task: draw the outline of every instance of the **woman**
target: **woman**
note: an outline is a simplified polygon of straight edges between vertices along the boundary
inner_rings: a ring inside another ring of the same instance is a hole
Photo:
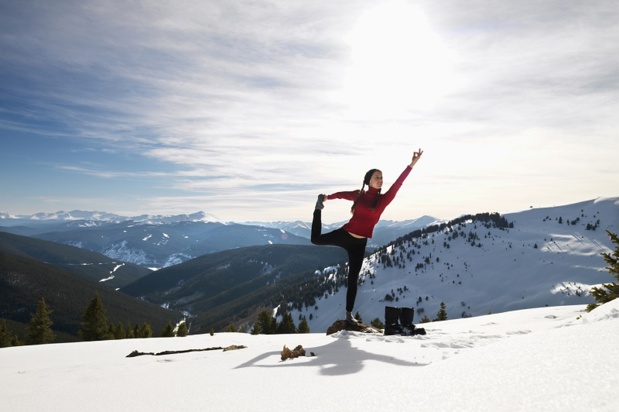
[[[357,284],[365,253],[368,238],[372,238],[373,230],[385,208],[391,203],[402,184],[423,153],[421,149],[414,154],[410,163],[386,193],[380,194],[383,182],[382,172],[377,169],[371,169],[366,173],[361,190],[339,192],[329,195],[319,195],[313,217],[311,236],[312,243],[318,245],[332,245],[344,248],[348,252],[349,263],[348,286],[346,300],[346,321],[351,324],[358,324],[357,320],[352,316],[352,312],[357,292]],[[321,234],[322,225],[321,220],[321,212],[324,207],[324,201],[331,199],[343,199],[353,201],[351,209],[352,216],[349,222],[339,229],[325,234]],[[367,184],[368,190],[364,191]]]

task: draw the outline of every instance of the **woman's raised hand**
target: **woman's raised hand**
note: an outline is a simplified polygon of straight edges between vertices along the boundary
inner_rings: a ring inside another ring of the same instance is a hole
[[[419,150],[414,152],[411,163],[410,162],[410,166],[412,169],[422,155],[423,154],[423,150],[420,148]]]

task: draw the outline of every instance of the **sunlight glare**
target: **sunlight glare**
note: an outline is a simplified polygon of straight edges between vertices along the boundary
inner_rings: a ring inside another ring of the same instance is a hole
[[[427,18],[419,8],[412,6],[401,0],[394,0],[382,4],[368,11],[361,16],[353,30],[346,39],[351,48],[352,64],[349,68],[345,82],[345,96],[353,111],[364,116],[398,114],[411,110],[431,107],[438,99],[452,89],[455,83],[455,78],[450,69],[451,56],[447,49],[431,28]]]

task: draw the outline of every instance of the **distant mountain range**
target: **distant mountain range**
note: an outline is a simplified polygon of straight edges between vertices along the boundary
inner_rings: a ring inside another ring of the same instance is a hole
[[[55,305],[66,306],[58,296],[69,293],[90,297],[94,290],[106,290],[106,298],[122,306],[131,299],[163,310],[176,320],[182,312],[189,317],[193,333],[224,329],[230,322],[242,329],[250,328],[258,310],[267,309],[280,313],[291,312],[296,323],[305,316],[313,332],[321,332],[336,319],[342,318],[347,270],[345,253],[340,248],[312,246],[302,235],[309,228],[300,222],[279,222],[266,226],[183,221],[163,224],[119,222],[90,227],[65,227],[55,232],[38,234],[35,238],[0,232],[1,316],[20,321],[33,309],[24,303],[49,293]],[[362,270],[356,307],[365,321],[383,317],[385,305],[415,307],[417,323],[422,316],[434,317],[441,302],[445,302],[450,319],[538,306],[590,303],[589,287],[611,281],[600,253],[613,251],[613,246],[605,231],[619,232],[619,198],[603,198],[552,208],[534,209],[503,215],[488,213],[466,215],[448,222],[438,222],[408,230],[399,221],[392,230],[402,233],[368,255]],[[108,258],[77,248],[42,239],[76,239],[81,241],[96,249],[120,243],[119,256],[128,251],[143,251],[145,258],[170,256],[172,244],[179,250],[189,250],[184,261],[153,272],[108,256],[113,252],[106,248]],[[106,288],[101,278],[119,275],[120,291]],[[249,237],[257,244],[240,247],[238,242]],[[125,270],[130,270],[126,278],[120,275]],[[121,316],[121,311],[114,309],[115,316]],[[160,249],[168,251],[157,256]],[[76,289],[67,285],[82,285]]]
[[[192,222],[222,222],[216,216],[203,212],[199,212],[191,214],[171,215],[144,215],[129,217],[111,213],[95,211],[88,211],[74,210],[69,212],[63,211],[48,213],[42,212],[30,215],[16,215],[0,212],[0,222],[8,222],[11,226],[24,225],[29,226],[33,224],[42,223],[76,221],[95,223],[117,223],[129,221],[145,224],[161,224],[191,221]]]
[[[134,217],[128,217],[102,212],[75,211],[67,212],[60,211],[55,213],[41,213],[25,216],[0,214],[0,230],[7,232],[79,247],[100,253],[114,259],[151,268],[164,268],[207,254],[241,247],[276,244],[309,245],[311,223],[298,221],[294,222],[250,222],[242,223],[222,222],[211,214],[200,212],[186,215],[164,216],[145,215]],[[374,236],[367,245],[371,248],[376,248],[402,235],[436,221],[433,217],[425,216],[421,218],[400,222],[387,221],[377,224]],[[341,227],[342,223],[323,226],[325,231]]]

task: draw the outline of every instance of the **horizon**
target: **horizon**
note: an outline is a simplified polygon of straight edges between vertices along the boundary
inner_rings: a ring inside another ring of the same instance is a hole
[[[167,218],[202,214],[207,217],[211,217],[220,222],[244,224],[276,222],[293,222],[297,221],[307,223],[312,219],[277,220],[242,220],[234,221],[221,219],[216,215],[207,211],[202,210],[191,212],[168,214],[143,213],[139,215],[125,215],[102,210],[88,210],[75,209],[71,210],[57,210],[52,212],[42,211],[30,214],[20,214],[12,213],[0,210],[0,220],[5,220],[13,219],[18,220],[22,219],[33,220],[37,220],[32,218],[37,215],[46,215],[40,221],[54,220],[53,215],[64,214],[69,214],[77,212],[82,213],[112,215],[121,218],[132,219],[141,217],[156,218]],[[464,212],[448,218],[441,218],[434,215],[425,214],[420,216],[410,217],[400,220],[380,219],[379,223],[412,221],[427,217],[437,219],[437,221],[449,221],[467,215],[472,215],[480,213],[498,213],[502,216],[504,215],[524,213],[530,210],[543,209],[571,206],[583,203],[619,199],[619,196],[605,196],[592,199],[588,199],[564,204],[543,206],[530,206],[526,209],[509,211],[502,213],[494,211],[484,210],[480,210],[472,212]],[[324,223],[329,224],[344,223],[347,219],[340,221],[325,221]],[[72,220],[80,220],[80,218],[76,218]]]
[[[451,2],[390,0],[378,3],[368,0],[295,4],[279,0],[259,2],[211,0],[152,5],[62,0],[52,4],[15,2],[4,5],[0,21],[0,140],[0,186],[4,194],[0,210],[15,215],[29,215],[48,210],[100,210],[124,216],[187,214],[187,210],[205,211],[224,221],[309,221],[318,194],[359,189],[366,169],[380,168],[388,189],[420,147],[425,153],[381,219],[400,221],[426,215],[448,220],[463,214],[491,211],[503,214],[612,196],[618,174],[619,86],[616,81],[615,39],[619,36],[616,2],[484,2],[458,7]],[[325,222],[348,220],[350,203],[330,201],[322,214]]]

